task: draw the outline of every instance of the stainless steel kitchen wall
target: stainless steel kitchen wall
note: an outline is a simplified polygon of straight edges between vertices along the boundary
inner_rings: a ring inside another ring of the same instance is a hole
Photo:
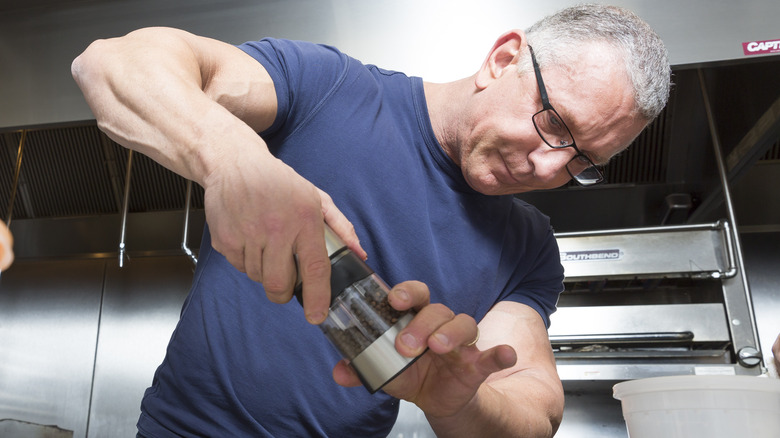
[[[124,34],[139,27],[161,25],[178,27],[233,43],[269,36],[308,40],[334,45],[363,61],[421,76],[431,81],[444,81],[468,76],[475,71],[499,34],[509,28],[525,28],[538,19],[557,10],[580,2],[572,0],[551,0],[543,2],[524,0],[286,0],[171,0],[163,2],[152,0],[60,0],[8,0],[0,4],[0,100],[0,128],[40,125],[93,118],[70,75],[70,63],[92,40]],[[742,42],[780,39],[777,21],[780,11],[780,3],[775,0],[750,0],[738,2],[730,0],[613,0],[608,3],[629,7],[647,20],[666,41],[673,65],[694,64],[745,58]]]
[[[89,417],[88,437],[133,437],[136,433],[135,423],[140,412],[140,401],[144,391],[150,384],[155,369],[161,363],[169,339],[178,319],[181,307],[192,280],[193,266],[188,258],[181,256],[169,257],[144,257],[129,259],[121,269],[115,259],[107,260],[106,275],[95,365],[95,373]]]
[[[192,278],[192,265],[186,256],[142,257],[129,259],[120,270],[116,258],[100,259],[20,260],[0,276],[0,420],[0,436],[11,438],[49,437],[52,431],[71,432],[73,437],[134,437],[141,398],[162,358]]]
[[[32,262],[18,261],[0,276],[0,420],[0,434],[11,438],[22,437],[42,426],[54,426],[74,432],[75,436],[84,437],[86,431],[100,315],[101,295],[104,278],[104,262],[99,260],[59,260]],[[27,426],[22,435],[7,435],[13,426],[12,421],[18,421]]]

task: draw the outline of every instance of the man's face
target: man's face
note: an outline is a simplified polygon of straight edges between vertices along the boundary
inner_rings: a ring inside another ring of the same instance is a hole
[[[469,185],[479,192],[490,195],[520,193],[533,190],[559,187],[571,180],[565,166],[576,153],[573,148],[553,149],[542,140],[533,125],[532,116],[543,107],[534,72],[518,75],[516,64],[509,64],[494,81],[476,94],[468,114],[467,130],[459,132],[460,166]],[[570,130],[579,149],[596,164],[605,164],[611,157],[627,147],[646,125],[646,121],[635,114],[632,90],[625,74],[608,49],[596,46],[563,68],[541,69],[549,100]]]

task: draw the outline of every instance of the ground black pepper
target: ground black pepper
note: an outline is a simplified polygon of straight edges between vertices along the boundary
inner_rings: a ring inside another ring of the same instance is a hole
[[[372,275],[344,289],[336,299],[331,307],[328,319],[323,324],[323,328],[326,335],[339,350],[344,357],[351,360],[359,354],[397,322],[405,314],[391,307],[387,295],[387,287],[378,276]]]

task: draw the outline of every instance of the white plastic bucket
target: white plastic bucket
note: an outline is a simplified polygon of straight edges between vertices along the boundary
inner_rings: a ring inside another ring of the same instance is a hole
[[[739,437],[762,438],[780,438],[780,380],[763,377],[739,376],[670,376],[648,378],[618,383],[613,388],[613,397],[621,401],[623,414],[630,438],[730,438]]]

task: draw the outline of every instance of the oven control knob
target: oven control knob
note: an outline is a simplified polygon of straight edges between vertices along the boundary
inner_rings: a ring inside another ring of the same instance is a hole
[[[747,367],[754,367],[760,364],[761,360],[761,353],[756,348],[752,347],[745,347],[740,349],[738,353],[738,361],[742,366]]]

